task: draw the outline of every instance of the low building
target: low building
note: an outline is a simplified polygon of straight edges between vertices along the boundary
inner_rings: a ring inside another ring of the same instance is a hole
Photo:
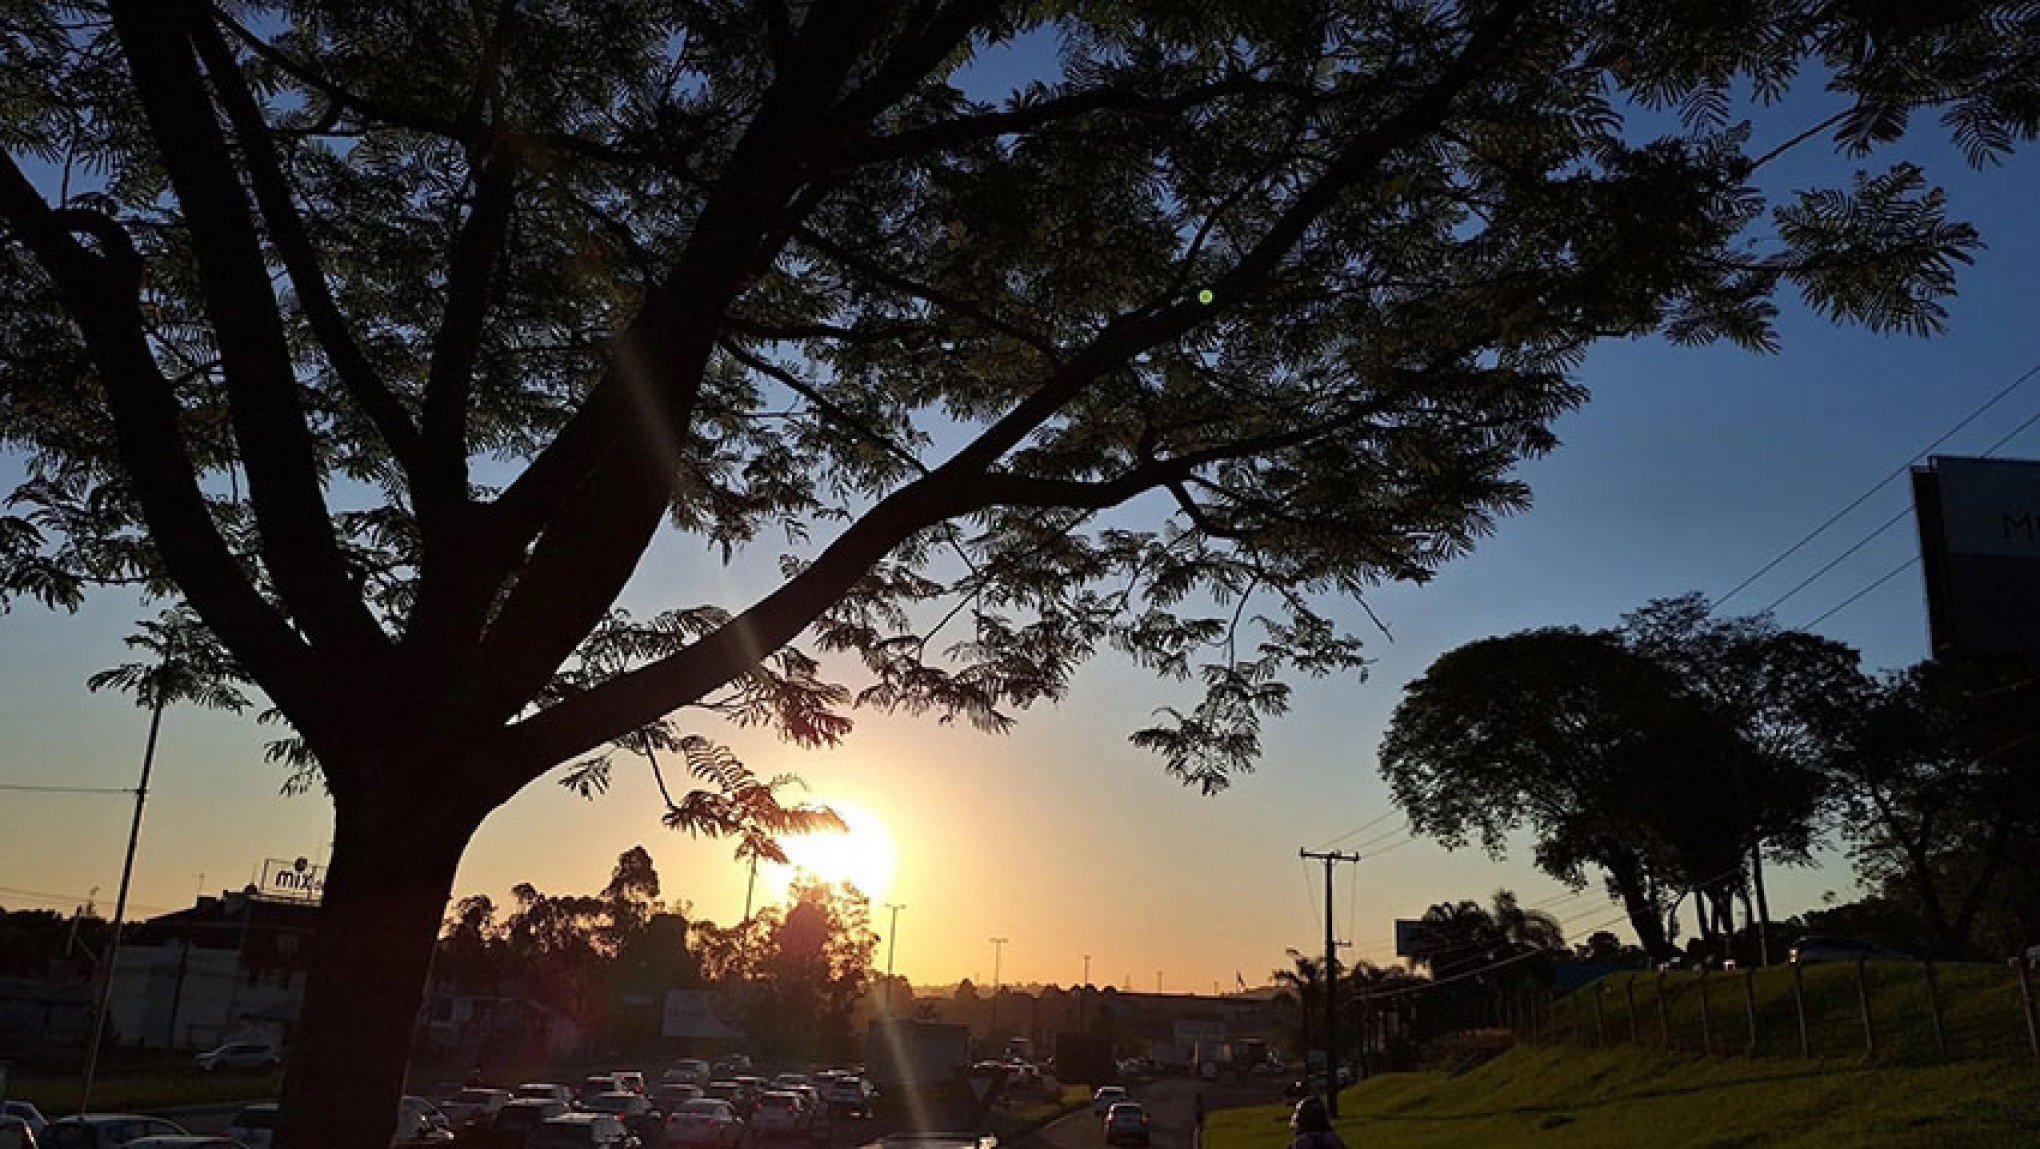
[[[117,1041],[126,1046],[202,1050],[232,1039],[263,1037],[286,1043],[302,1009],[305,981],[320,912],[315,904],[258,898],[252,890],[201,897],[192,908],[153,918],[130,928],[121,945],[109,992],[108,1021]]]

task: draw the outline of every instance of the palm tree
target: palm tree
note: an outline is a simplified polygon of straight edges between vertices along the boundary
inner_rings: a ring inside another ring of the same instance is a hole
[[[152,655],[148,661],[126,663],[91,675],[86,681],[89,691],[109,688],[132,694],[137,704],[151,713],[110,939],[100,980],[92,1039],[88,1051],[79,1110],[88,1109],[104,1027],[107,1004],[118,956],[135,855],[163,714],[169,705],[182,702],[239,713],[249,702],[237,687],[249,679],[191,609],[179,605],[160,614],[156,620],[138,622],[141,632],[125,639],[127,646]]]
[[[1291,948],[1286,951],[1291,962],[1291,966],[1272,971],[1271,978],[1278,988],[1274,1000],[1289,1022],[1289,1031],[1297,1050],[1306,1052],[1312,1048],[1319,1021],[1324,1013],[1325,976],[1323,960]]]

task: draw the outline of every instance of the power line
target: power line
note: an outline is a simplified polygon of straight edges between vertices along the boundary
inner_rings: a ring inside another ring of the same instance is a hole
[[[1710,613],[1739,594],[1827,531],[1894,481],[1906,475],[1912,465],[1964,429],[2040,372],[2040,363],[2036,363],[1972,411],[1947,431],[1918,451],[1893,471],[1878,481],[1731,589],[1708,604]],[[2018,429],[2024,429],[2040,419],[2039,414]],[[1994,450],[2012,436],[2008,436],[1990,449]]]
[[[0,783],[0,791],[53,794],[100,795],[130,795],[136,792],[133,788],[109,787],[85,787]]]
[[[1911,513],[1912,508],[1907,506],[1852,546],[1764,608],[1766,614],[1831,571]],[[1809,629],[1849,606],[1920,561],[1917,555],[1898,565],[1805,626]],[[2040,421],[2040,412],[2036,412],[1982,451],[1978,457],[1988,458]]]
[[[1327,849],[1334,845],[1340,844],[1396,816],[1401,812],[1392,806],[1388,811],[1352,829],[1329,840],[1318,848]]]
[[[1834,569],[1909,515],[1913,509],[1908,506],[1902,508],[1893,516],[1833,559],[1765,606],[1759,614],[1768,614]]]
[[[1802,626],[1802,630],[1810,630],[1818,626],[1829,618],[1850,606],[1902,573],[1920,562],[1920,557],[1915,554],[1839,603]]]

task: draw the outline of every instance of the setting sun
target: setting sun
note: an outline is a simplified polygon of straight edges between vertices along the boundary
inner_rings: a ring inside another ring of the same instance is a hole
[[[865,808],[844,800],[824,798],[818,801],[835,809],[849,827],[846,833],[823,833],[787,837],[782,842],[792,866],[779,876],[781,885],[794,872],[804,872],[829,883],[850,883],[874,903],[882,902],[891,892],[896,875],[898,858],[895,842],[883,819]]]

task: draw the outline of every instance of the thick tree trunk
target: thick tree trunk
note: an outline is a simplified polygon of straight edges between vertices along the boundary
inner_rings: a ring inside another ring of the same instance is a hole
[[[1632,858],[1615,855],[1607,859],[1603,864],[1624,905],[1625,911],[1641,945],[1654,961],[1666,961],[1676,957],[1676,952],[1668,941],[1663,922],[1654,899],[1649,896],[1641,866]]]
[[[337,797],[335,838],[301,1019],[288,1052],[279,1144],[294,1149],[385,1149],[396,1123],[416,1017],[423,999],[433,949],[461,855],[480,817],[437,796],[427,797],[421,787],[402,798]]]
[[[1751,851],[1751,876],[1757,914],[1758,944],[1757,952],[1760,967],[1770,965],[1769,944],[1771,921],[1763,871],[1762,846],[1760,842],[1753,845]]]

